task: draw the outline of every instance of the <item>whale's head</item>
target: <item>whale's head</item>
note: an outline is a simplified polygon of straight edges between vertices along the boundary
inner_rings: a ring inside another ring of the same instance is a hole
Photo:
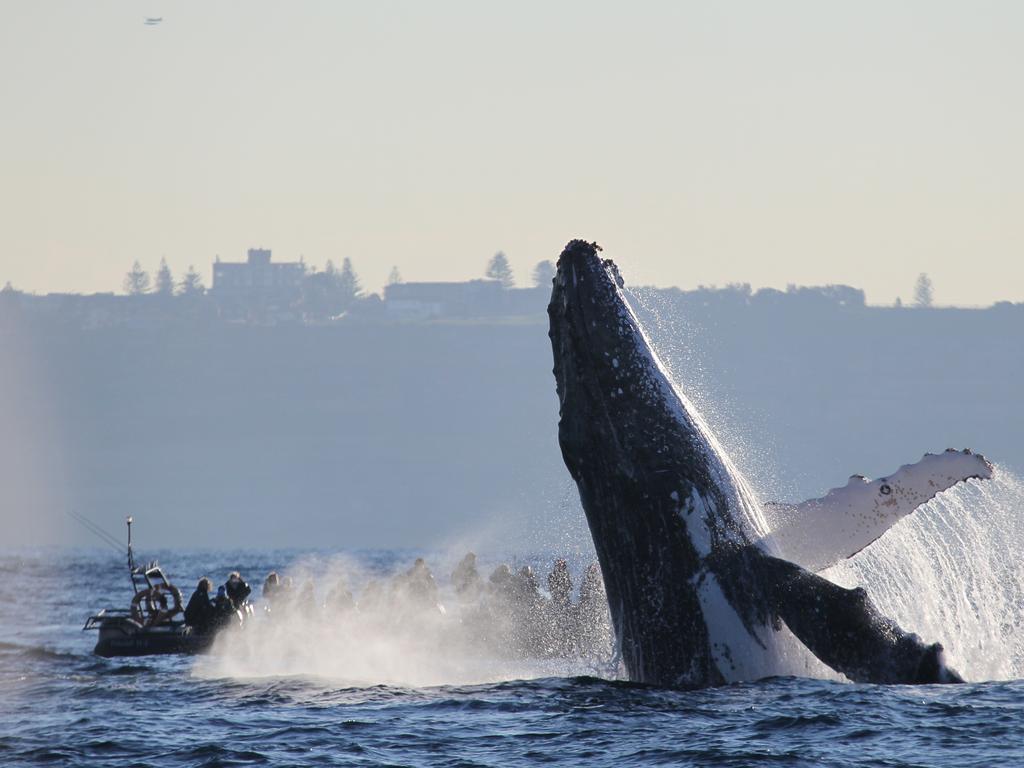
[[[673,502],[673,513],[680,512],[692,491],[722,512],[735,505],[732,495],[732,479],[695,412],[671,381],[627,299],[619,270],[613,262],[601,258],[598,244],[575,239],[566,246],[558,260],[548,312],[557,391],[560,405],[559,439],[566,464],[577,483],[598,478],[605,482],[642,483],[649,493],[664,491]],[[604,466],[594,466],[599,456]]]
[[[575,239],[566,246],[558,260],[549,309],[550,333],[554,356],[554,372],[561,409],[560,440],[568,468],[577,481],[584,452],[593,457],[593,440],[602,440],[615,454],[618,471],[635,476],[641,466],[649,468],[671,462],[668,451],[658,458],[660,435],[666,432],[690,432],[689,421],[624,294],[623,281],[614,262],[601,258],[598,244]],[[680,434],[663,436],[678,442]]]
[[[601,258],[599,245],[577,239],[568,243],[558,260],[549,307],[550,331],[554,355],[554,372],[560,405],[560,438],[570,471],[576,477],[575,464],[588,439],[583,430],[573,428],[567,413],[568,408],[584,410],[592,416],[606,411],[608,401],[613,400],[621,386],[617,370],[624,365],[625,344],[631,340],[620,325],[627,312],[625,301],[621,294],[622,280],[614,264]]]

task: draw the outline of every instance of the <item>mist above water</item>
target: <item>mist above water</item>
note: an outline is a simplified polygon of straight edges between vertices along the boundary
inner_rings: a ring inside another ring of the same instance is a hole
[[[204,677],[231,677],[298,676],[330,679],[332,683],[352,686],[385,685],[415,687],[485,683],[503,680],[582,675],[615,676],[610,625],[602,588],[599,601],[580,599],[576,588],[569,604],[560,605],[547,594],[524,586],[519,572],[511,571],[511,581],[498,582],[485,574],[475,586],[458,593],[454,580],[439,577],[435,595],[403,567],[386,574],[372,572],[352,560],[340,557],[325,561],[300,561],[281,575],[294,584],[288,597],[257,601],[256,611],[242,631],[233,628],[219,634],[211,655],[197,660],[194,673]]]

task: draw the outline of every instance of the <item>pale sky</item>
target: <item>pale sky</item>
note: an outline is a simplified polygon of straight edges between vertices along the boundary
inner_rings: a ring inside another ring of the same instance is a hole
[[[691,286],[742,281],[761,287],[842,282],[864,288],[872,304],[910,298],[917,273],[931,274],[938,304],[986,305],[998,300],[1024,301],[1024,2],[791,2],[409,2],[110,0],[0,0],[0,281],[35,292],[121,290],[122,276],[136,257],[151,271],[165,255],[176,275],[195,263],[209,286],[212,259],[242,260],[248,246],[272,247],[276,261],[304,258],[313,265],[350,256],[367,289],[378,290],[395,264],[407,281],[477,277],[494,251],[505,250],[522,285],[536,261],[554,257],[574,235],[598,240],[632,283]],[[159,26],[144,26],[145,16],[163,16]]]

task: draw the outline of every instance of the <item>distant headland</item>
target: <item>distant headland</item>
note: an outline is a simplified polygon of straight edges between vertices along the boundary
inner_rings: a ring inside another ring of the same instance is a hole
[[[549,261],[539,261],[532,271],[530,287],[515,287],[508,260],[501,251],[489,260],[482,278],[460,281],[404,282],[396,267],[380,294],[364,291],[350,259],[345,258],[339,269],[330,261],[320,270],[302,261],[274,261],[270,248],[250,248],[244,261],[222,261],[219,257],[212,263],[212,284],[208,289],[193,265],[177,281],[163,258],[153,279],[137,260],[124,277],[123,292],[28,294],[7,283],[0,292],[0,319],[86,328],[123,327],[153,327],[201,323],[244,325],[319,325],[345,323],[516,322],[543,317],[555,266]],[[867,304],[863,290],[845,285],[807,286],[789,285],[785,291],[769,288],[753,291],[748,283],[730,284],[724,287],[702,286],[690,290],[656,288],[638,289],[703,312],[715,308],[830,308],[848,311],[876,309],[933,309],[931,280],[922,273],[915,286],[913,304],[882,307]],[[993,309],[1022,309],[1024,304],[999,303]]]

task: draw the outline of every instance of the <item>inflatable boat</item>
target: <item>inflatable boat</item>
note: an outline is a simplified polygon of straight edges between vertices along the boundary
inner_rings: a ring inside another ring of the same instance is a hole
[[[134,593],[128,609],[107,608],[89,617],[82,630],[99,632],[94,654],[105,657],[165,654],[198,653],[210,648],[215,632],[197,633],[183,621],[182,598],[181,590],[169,582],[159,565],[154,561],[145,566],[136,566],[131,545],[131,530],[132,518],[128,517],[128,564],[131,582]]]

